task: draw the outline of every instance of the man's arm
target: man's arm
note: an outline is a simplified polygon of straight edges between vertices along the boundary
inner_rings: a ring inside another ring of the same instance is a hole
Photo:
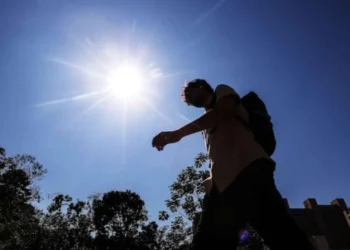
[[[224,93],[228,89],[223,89],[223,96],[217,100],[217,102],[213,109],[210,110],[197,119],[179,129],[178,131],[181,135],[181,137],[184,137],[200,131],[214,127],[218,124],[223,122],[232,117],[238,106],[240,100],[238,95],[229,87],[225,85],[225,87],[229,88],[233,91],[226,94]]]
[[[202,183],[204,187],[205,191],[206,194],[209,195],[213,185],[212,177],[210,176],[209,178],[205,179]]]

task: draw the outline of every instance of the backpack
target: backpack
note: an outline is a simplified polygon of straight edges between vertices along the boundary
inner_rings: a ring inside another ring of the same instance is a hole
[[[270,156],[274,153],[276,146],[276,141],[273,128],[273,125],[271,121],[271,118],[268,112],[265,104],[259,97],[255,92],[252,91],[247,94],[241,98],[241,103],[246,110],[249,114],[249,124],[240,119],[243,122],[251,129],[254,135],[255,140],[262,146],[266,153]]]

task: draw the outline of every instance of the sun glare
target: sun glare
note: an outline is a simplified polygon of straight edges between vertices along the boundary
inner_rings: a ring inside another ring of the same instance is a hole
[[[144,81],[143,82],[142,72],[135,66],[130,65],[125,63],[119,66],[108,75],[108,81],[110,89],[117,98],[125,99],[132,96],[138,96],[143,87]]]
[[[127,129],[134,118],[150,118],[149,113],[153,112],[170,124],[174,125],[174,122],[161,111],[167,105],[159,105],[158,101],[158,97],[163,97],[157,93],[164,85],[159,85],[164,79],[182,74],[184,72],[169,72],[165,75],[162,69],[155,60],[156,57],[151,56],[148,42],[144,43],[139,42],[137,48],[132,47],[132,44],[119,44],[112,41],[104,40],[92,40],[87,37],[82,40],[78,40],[78,43],[82,45],[82,50],[77,52],[76,58],[72,61],[64,58],[53,56],[49,57],[48,61],[61,65],[76,71],[82,74],[81,81],[86,85],[82,87],[81,91],[73,96],[64,96],[59,99],[50,100],[36,104],[35,106],[42,108],[54,105],[63,105],[70,102],[75,103],[86,101],[82,105],[88,105],[74,116],[73,123],[94,110],[100,107],[99,111],[105,110],[107,113],[106,119],[114,119],[121,123],[122,142],[124,151]],[[136,30],[132,30],[133,36]],[[75,78],[70,79],[74,82]]]
[[[81,58],[81,63],[67,60],[63,58],[55,57],[48,58],[49,61],[56,63],[75,70],[79,72],[84,76],[83,80],[86,81],[86,89],[82,89],[82,93],[69,97],[66,96],[60,99],[52,100],[36,104],[36,107],[45,107],[45,106],[62,104],[70,102],[78,102],[89,99],[91,100],[91,104],[76,116],[75,120],[102,105],[107,112],[121,108],[123,127],[134,117],[140,118],[144,111],[151,110],[160,116],[169,123],[174,124],[155,104],[160,79],[167,77],[171,77],[180,73],[163,74],[162,70],[155,61],[147,59],[148,51],[147,47],[138,48],[135,53],[130,53],[129,45],[124,48],[122,46],[118,47],[112,43],[102,44],[98,42],[92,42],[87,38],[84,50],[85,57]],[[118,114],[118,121],[120,117]]]

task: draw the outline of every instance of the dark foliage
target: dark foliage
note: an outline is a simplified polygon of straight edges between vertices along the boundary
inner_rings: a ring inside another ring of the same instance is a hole
[[[139,195],[129,190],[123,191],[112,191],[101,194],[95,194],[85,200],[74,200],[71,196],[64,194],[56,194],[51,197],[51,202],[45,210],[39,210],[33,204],[42,200],[37,181],[44,177],[47,171],[43,167],[32,155],[18,155],[10,158],[6,154],[5,149],[0,148],[0,250],[106,250],[110,249],[127,250],[184,250],[188,248],[192,235],[192,222],[202,205],[204,190],[201,184],[203,180],[209,176],[209,171],[203,169],[208,157],[204,154],[200,154],[196,157],[194,165],[184,169],[170,187],[170,198],[165,202],[170,213],[162,210],[159,214],[159,220],[171,220],[168,225],[161,227],[154,221],[149,221],[145,203]],[[261,249],[262,241],[253,232],[252,236],[241,249]]]

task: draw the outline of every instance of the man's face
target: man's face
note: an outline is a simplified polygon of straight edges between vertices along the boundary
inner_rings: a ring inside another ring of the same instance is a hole
[[[189,103],[194,106],[198,108],[203,108],[207,104],[208,96],[209,98],[207,91],[201,87],[197,87],[199,88],[189,88],[187,91],[187,95]]]

